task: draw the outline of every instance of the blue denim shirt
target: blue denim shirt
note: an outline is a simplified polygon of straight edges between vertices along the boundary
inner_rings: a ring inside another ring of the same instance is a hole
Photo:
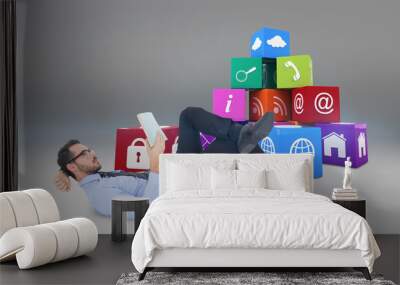
[[[138,197],[147,197],[152,201],[159,196],[159,177],[158,173],[150,172],[147,180],[131,176],[106,177],[102,178],[99,174],[92,174],[87,176],[79,182],[80,187],[84,190],[90,203],[99,214],[107,216],[111,216],[111,208],[112,198],[118,195],[130,195]]]

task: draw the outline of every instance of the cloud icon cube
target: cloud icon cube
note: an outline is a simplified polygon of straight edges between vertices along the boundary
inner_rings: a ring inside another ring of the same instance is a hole
[[[264,27],[253,34],[249,44],[251,57],[255,57],[274,58],[282,56],[290,56],[290,34],[288,31],[275,29]]]

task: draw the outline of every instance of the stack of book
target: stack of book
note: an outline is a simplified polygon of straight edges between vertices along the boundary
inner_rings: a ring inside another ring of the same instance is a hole
[[[337,200],[357,200],[358,198],[358,194],[356,189],[350,189],[334,188],[332,195],[332,199]]]

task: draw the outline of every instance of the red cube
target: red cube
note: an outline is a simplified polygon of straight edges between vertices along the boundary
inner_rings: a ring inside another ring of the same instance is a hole
[[[146,136],[142,128],[118,128],[116,134],[115,161],[114,169],[132,172],[147,170],[149,169],[149,161],[146,149],[144,144]],[[179,135],[179,128],[176,126],[168,126],[164,127],[161,127],[168,139],[165,143],[165,149],[164,153],[169,153],[176,152],[178,135]]]
[[[339,87],[331,86],[305,86],[307,87],[296,88],[292,89],[292,120],[301,122],[301,123],[334,122],[340,122],[340,102]]]

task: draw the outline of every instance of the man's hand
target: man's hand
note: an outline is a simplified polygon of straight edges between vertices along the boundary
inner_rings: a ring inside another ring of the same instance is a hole
[[[164,152],[165,148],[165,141],[162,137],[160,133],[161,132],[158,132],[156,138],[156,142],[151,148],[147,140],[146,141],[146,149],[148,154],[150,165],[150,171],[153,172],[159,172],[159,155]]]
[[[55,183],[58,189],[63,192],[67,192],[71,190],[71,185],[69,177],[65,175],[63,171],[59,170],[55,178]]]

